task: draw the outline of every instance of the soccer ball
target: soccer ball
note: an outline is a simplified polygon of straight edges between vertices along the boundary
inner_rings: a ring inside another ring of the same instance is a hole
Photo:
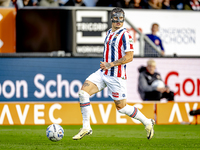
[[[165,87],[165,83],[161,80],[155,80],[151,85],[152,87],[163,88]]]
[[[63,138],[64,134],[64,130],[63,129],[60,125],[56,124],[52,124],[48,126],[46,131],[46,135],[49,140],[54,141],[54,142],[59,141]]]

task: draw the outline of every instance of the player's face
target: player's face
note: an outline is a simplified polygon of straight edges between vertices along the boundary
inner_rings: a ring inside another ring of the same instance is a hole
[[[123,13],[119,12],[118,13],[114,13],[112,16],[112,20],[111,18],[112,23],[112,27],[114,31],[122,27],[123,25],[124,20],[124,16]]]
[[[150,74],[154,74],[156,67],[155,65],[147,65],[147,69]]]

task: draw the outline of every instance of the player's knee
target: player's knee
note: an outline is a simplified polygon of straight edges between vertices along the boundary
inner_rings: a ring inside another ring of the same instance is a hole
[[[90,96],[88,93],[83,90],[80,90],[79,93],[79,97],[80,103],[83,103],[88,101]]]
[[[117,110],[123,109],[126,105],[126,101],[124,100],[114,100],[115,104]]]
[[[126,114],[126,110],[123,106],[123,108],[119,107],[116,107],[118,112],[124,114]]]
[[[122,109],[124,107],[120,106],[116,106],[116,108],[118,111]]]

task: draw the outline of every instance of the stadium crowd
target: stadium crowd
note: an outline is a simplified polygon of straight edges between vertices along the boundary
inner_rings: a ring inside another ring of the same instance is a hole
[[[0,8],[1,6],[8,7],[15,7],[20,8],[26,6],[34,6],[53,7],[72,6],[76,6],[95,7],[118,7],[130,9],[155,9],[174,10],[189,10],[200,11],[200,0],[0,0]]]

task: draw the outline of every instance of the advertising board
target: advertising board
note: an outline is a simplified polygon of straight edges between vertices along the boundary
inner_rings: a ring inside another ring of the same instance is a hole
[[[99,54],[99,56],[101,56],[103,52],[104,48],[104,40],[106,36],[106,33],[109,28],[111,28],[110,17],[109,12],[106,10],[76,10],[76,42],[75,55],[81,54],[81,56],[87,55],[86,56],[92,55],[92,54],[96,56]]]
[[[87,77],[98,69],[100,64],[101,58],[0,58],[0,102],[22,101],[74,101],[78,102],[78,92]],[[200,64],[200,59],[196,58],[155,58],[157,65],[156,70],[160,73],[163,80],[175,94],[175,102],[200,102],[200,76],[199,78],[200,70],[199,68]],[[137,90],[139,73],[138,69],[141,65],[146,66],[147,58],[134,58],[133,61],[127,64],[127,76],[128,102],[143,102]],[[107,87],[104,90],[90,97],[92,101],[113,101],[108,95]]]
[[[1,7],[0,10],[0,53],[15,53],[16,51],[16,22],[15,20],[16,16],[16,12],[15,8],[5,8]]]
[[[63,102],[56,103],[50,102],[45,103],[41,102],[33,103],[27,102],[17,103],[11,102],[13,103],[0,103],[0,125],[45,125],[54,123],[64,125],[82,125],[82,118],[79,103]],[[152,103],[129,103],[130,106],[134,106],[138,108],[147,118],[152,118],[156,120],[156,124],[200,124],[200,116],[190,116],[189,113],[190,110],[200,108],[200,103],[196,103],[188,102],[189,103],[182,102],[176,103],[172,102],[166,103],[156,103],[150,102]],[[138,120],[129,117],[124,114],[122,114],[117,111],[113,102],[100,102],[96,103],[92,102],[91,104],[92,108],[90,121],[92,125],[107,124],[126,124],[135,125],[142,124]]]
[[[87,76],[98,69],[99,67],[100,58],[0,58],[0,101],[78,101],[78,93]],[[111,100],[108,96],[106,90],[105,90],[91,97],[91,99],[95,101],[107,101]]]

